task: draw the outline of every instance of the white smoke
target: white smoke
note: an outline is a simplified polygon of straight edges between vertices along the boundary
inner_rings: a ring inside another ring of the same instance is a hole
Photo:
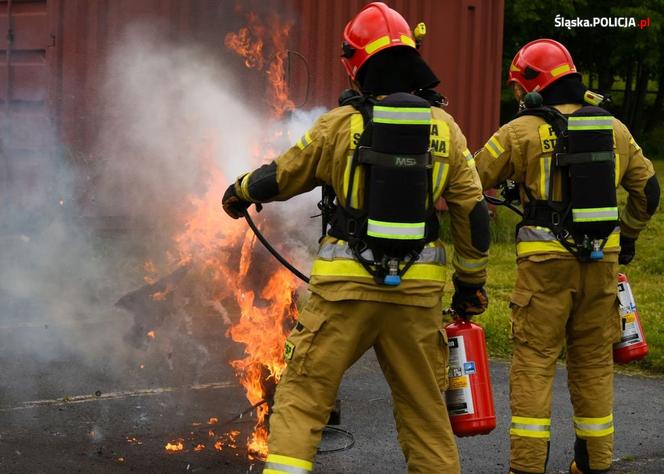
[[[166,253],[180,217],[190,208],[189,196],[202,196],[207,189],[209,172],[201,156],[210,158],[229,182],[262,163],[252,151],[266,127],[267,119],[247,105],[250,97],[263,92],[247,90],[220,61],[218,52],[188,45],[170,43],[150,30],[132,26],[117,42],[105,68],[99,98],[102,109],[92,168],[81,174],[66,159],[43,171],[46,180],[30,196],[30,201],[40,203],[26,220],[24,209],[7,206],[2,213],[4,231],[0,245],[0,301],[4,309],[0,325],[11,344],[0,344],[0,386],[11,387],[10,380],[25,370],[30,374],[50,373],[45,379],[21,381],[21,389],[7,391],[13,401],[39,395],[45,384],[54,386],[49,395],[56,396],[97,387],[91,381],[98,381],[102,391],[116,388],[113,383],[142,386],[140,363],[150,357],[150,352],[130,342],[130,316],[112,306],[124,294],[143,285],[143,259]],[[306,275],[319,234],[320,221],[309,217],[317,212],[318,191],[290,202],[270,204],[266,213],[279,219],[289,237],[281,245]],[[129,234],[101,234],[86,223],[118,215],[142,229]],[[287,122],[288,135],[294,142],[310,127],[323,109],[293,112]],[[201,361],[195,370],[208,361],[206,348],[199,343],[192,350]],[[175,370],[169,354],[164,371]],[[196,336],[186,327],[182,337]],[[85,190],[85,200],[81,202],[79,190]],[[91,382],[82,389],[81,378]]]
[[[149,216],[169,214],[186,200],[186,196],[200,194],[204,189],[207,169],[201,167],[200,156],[212,152],[211,157],[227,178],[232,179],[252,165],[250,150],[261,136],[262,122],[248,107],[243,87],[222,69],[211,51],[161,41],[135,26],[127,35],[124,43],[115,49],[109,61],[105,94],[111,125],[101,131],[97,147],[99,155],[104,157],[100,171],[101,181],[96,191],[101,213],[110,214]]]

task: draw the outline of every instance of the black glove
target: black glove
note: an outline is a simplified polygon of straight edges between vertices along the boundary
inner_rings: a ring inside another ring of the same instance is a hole
[[[483,285],[465,283],[461,281],[454,275],[453,280],[455,291],[452,300],[451,306],[457,315],[466,320],[470,320],[472,316],[480,314],[484,312],[488,305],[488,297]]]
[[[627,265],[632,261],[635,256],[635,245],[636,239],[629,238],[622,235],[620,237],[620,247],[621,247],[619,255],[619,264],[623,265]]]
[[[252,203],[242,199],[238,196],[235,187],[235,182],[228,187],[223,196],[222,201],[223,209],[228,215],[234,219],[239,219]]]

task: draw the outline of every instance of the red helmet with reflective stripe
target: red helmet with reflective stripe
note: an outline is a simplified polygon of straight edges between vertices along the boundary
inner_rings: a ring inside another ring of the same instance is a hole
[[[342,54],[341,60],[349,76],[354,80],[361,66],[372,56],[380,51],[391,47],[402,46],[417,48],[408,24],[404,18],[396,11],[381,2],[374,2],[365,6],[346,26],[343,33]]]
[[[527,92],[542,90],[558,79],[569,74],[578,74],[569,51],[557,41],[549,39],[538,39],[527,44],[519,50],[512,61],[508,75],[508,83],[518,82]]]

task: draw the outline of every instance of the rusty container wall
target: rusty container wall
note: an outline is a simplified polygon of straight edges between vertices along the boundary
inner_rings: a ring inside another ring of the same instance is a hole
[[[51,28],[57,41],[57,55],[51,63],[52,74],[50,95],[54,121],[66,148],[75,152],[89,153],[93,148],[97,130],[105,125],[108,104],[103,103],[102,85],[113,78],[107,76],[109,58],[135,28],[141,28],[162,39],[166,46],[189,45],[207,48],[220,66],[235,68],[239,73],[244,72],[243,65],[224,46],[224,38],[227,32],[240,28],[246,20],[235,13],[236,2],[232,0],[111,0],[49,0]],[[243,82],[249,88],[262,88],[262,82],[256,74],[244,73]]]
[[[10,201],[26,208],[31,208],[30,197],[21,188],[35,184],[45,172],[53,152],[54,134],[49,117],[48,88],[51,76],[47,66],[52,44],[47,23],[48,19],[46,0],[26,2],[6,0],[0,2],[0,189],[0,197],[5,203]]]
[[[427,34],[421,52],[441,80],[441,84],[437,89],[449,98],[448,110],[455,118],[468,138],[470,150],[477,150],[498,126],[504,4],[502,0],[387,0],[388,4],[402,13],[411,26],[423,21],[427,26]],[[320,104],[330,107],[335,105],[340,91],[348,87],[348,81],[339,60],[342,32],[347,22],[367,2],[356,0],[339,1],[331,0],[290,0],[297,17],[293,33],[293,48],[303,56],[290,55],[291,84],[292,96],[296,103],[304,103],[310,106]]]
[[[102,93],[103,86],[109,79],[108,60],[136,24],[152,30],[168,45],[186,44],[208,49],[220,68],[234,70],[241,79],[242,89],[237,91],[248,103],[262,99],[266,89],[264,73],[246,70],[241,59],[223,46],[226,34],[247,25],[246,13],[254,8],[266,15],[274,12],[292,22],[288,44],[289,50],[286,77],[294,104],[307,109],[319,105],[334,107],[340,92],[349,85],[339,60],[341,36],[345,24],[366,2],[358,0],[187,0],[0,0],[0,85],[2,148],[0,168],[0,184],[10,182],[22,186],[27,176],[21,169],[38,170],[58,144],[66,155],[85,164],[99,160],[93,150],[100,130],[112,123],[112,108]],[[453,114],[468,137],[470,149],[476,150],[498,125],[503,13],[503,0],[387,0],[388,4],[402,12],[411,25],[424,21],[427,25],[428,35],[422,48],[423,55],[441,79],[440,89],[449,99],[448,111]]]
[[[49,0],[49,20],[55,43],[51,62],[50,97],[59,134],[67,145],[78,150],[90,150],[97,128],[104,125],[103,108],[99,101],[99,88],[104,79],[104,65],[115,44],[120,42],[125,31],[134,24],[149,24],[162,29],[170,41],[181,42],[190,41],[219,51],[220,64],[237,68],[247,89],[247,98],[263,93],[264,83],[255,71],[243,71],[241,60],[223,48],[224,37],[230,31],[236,31],[246,23],[243,13],[252,9],[275,11],[293,21],[289,41],[288,80],[295,105],[309,108],[318,105],[333,107],[341,90],[349,85],[339,60],[341,33],[346,23],[366,2],[358,0],[287,0],[271,1],[193,0],[185,2],[178,0]],[[471,149],[477,149],[498,125],[503,13],[503,0],[394,0],[386,2],[402,12],[411,25],[423,20],[428,26],[428,34],[421,52],[441,79],[440,90],[450,99],[449,109],[467,135]]]

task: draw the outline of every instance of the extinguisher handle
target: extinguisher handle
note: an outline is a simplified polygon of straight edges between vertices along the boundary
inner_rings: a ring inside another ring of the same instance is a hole
[[[469,323],[469,320],[461,316],[451,307],[442,310],[442,314],[445,316],[450,316],[455,322],[460,323]]]

